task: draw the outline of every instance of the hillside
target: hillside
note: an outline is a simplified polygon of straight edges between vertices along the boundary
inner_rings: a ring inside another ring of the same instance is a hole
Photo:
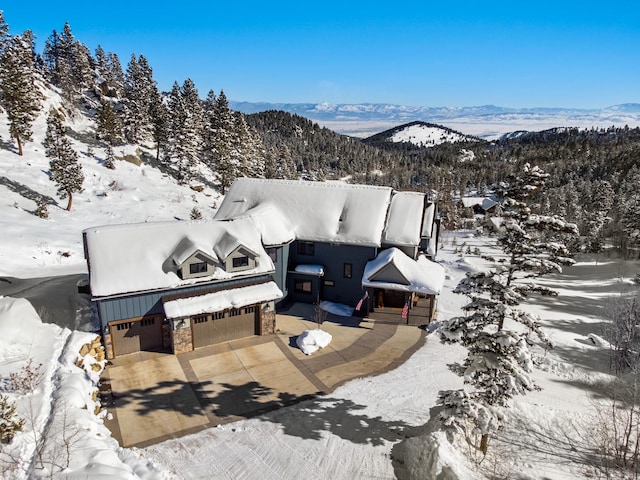
[[[49,162],[42,144],[46,130],[46,115],[51,107],[60,108],[63,102],[59,94],[53,90],[43,88],[44,106],[34,123],[32,141],[25,144],[23,157],[19,156],[9,135],[6,116],[0,113],[0,199],[0,227],[3,233],[0,237],[0,275],[29,277],[39,275],[43,266],[55,266],[65,271],[81,271],[85,270],[81,231],[87,227],[104,224],[168,220],[173,221],[189,219],[192,208],[197,207],[205,219],[212,216],[219,193],[205,182],[196,182],[204,187],[201,191],[195,191],[186,185],[180,185],[158,165],[154,164],[154,151],[141,146],[124,144],[116,148],[116,167],[113,171],[104,166],[105,148],[95,140],[95,122],[88,116],[78,113],[67,118],[68,135],[84,172],[83,192],[74,195],[72,211],[66,212],[66,201],[59,198],[54,182],[49,181]],[[48,207],[49,219],[43,219],[35,215],[37,199],[43,199]],[[201,179],[212,178],[212,172],[200,168]]]
[[[431,147],[445,143],[456,143],[480,141],[476,137],[470,136],[440,125],[418,121],[414,121],[385,131],[364,139],[363,143],[371,145],[380,145],[386,142],[397,143],[407,143],[419,147]]]

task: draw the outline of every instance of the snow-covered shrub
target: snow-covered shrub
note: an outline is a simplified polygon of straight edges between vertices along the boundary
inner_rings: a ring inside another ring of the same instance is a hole
[[[49,216],[48,207],[46,202],[42,199],[38,199],[36,203],[36,207],[35,214],[38,217],[43,219],[47,219]]]
[[[190,213],[190,219],[193,220],[200,220],[202,219],[202,215],[200,211],[197,207],[193,207]]]

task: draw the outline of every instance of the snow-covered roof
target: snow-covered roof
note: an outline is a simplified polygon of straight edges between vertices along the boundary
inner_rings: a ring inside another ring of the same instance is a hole
[[[248,248],[244,245],[243,240],[235,236],[226,230],[214,245],[213,249],[219,259],[224,260],[232,253],[242,246]],[[253,254],[258,254],[250,249]]]
[[[263,247],[259,233],[250,219],[240,219],[227,222],[212,221],[206,222],[183,221],[133,224],[94,227],[84,231],[86,242],[92,294],[97,297],[177,287],[205,281],[220,280],[241,276],[271,272],[274,268],[273,263]],[[182,280],[177,273],[176,260],[188,258],[190,248],[194,248],[216,260],[218,260],[213,247],[227,236],[242,240],[242,244],[259,256],[256,268],[235,273],[218,268],[209,276]]]
[[[422,224],[422,230],[421,234],[422,238],[431,238],[433,234],[433,224],[435,216],[436,210],[436,206],[434,203],[430,203],[425,209]]]
[[[191,297],[172,300],[164,302],[164,308],[165,314],[168,319],[182,318],[206,313],[210,313],[220,311],[231,308],[237,308],[282,298],[283,294],[274,281],[265,283],[223,290],[222,291]]]
[[[417,260],[413,260],[397,248],[389,248],[380,252],[376,258],[366,264],[362,282],[363,286],[392,290],[403,291],[433,295],[439,294],[444,284],[445,276],[445,270],[441,265],[428,259],[424,256],[419,256]],[[374,280],[376,274],[389,265],[393,265],[401,276],[410,283],[406,284],[389,281]]]
[[[268,227],[261,232],[267,244],[277,244],[265,237],[274,236],[274,223],[286,221],[286,226],[290,233],[290,238],[306,241],[331,242],[357,245],[380,246],[392,192],[390,187],[355,185],[338,182],[320,182],[243,178],[239,178],[230,187],[215,217],[219,221],[245,216],[261,214],[268,216],[255,224],[259,227]],[[274,208],[266,208],[255,210],[261,205]],[[277,215],[272,220],[270,215]]]
[[[470,208],[477,205],[481,207],[485,212],[499,203],[493,199],[486,197],[462,197],[461,200],[464,207]]]
[[[383,243],[400,246],[405,246],[418,245],[420,242],[422,221],[425,204],[425,194],[414,192],[394,192],[391,198],[387,221],[383,236]]]

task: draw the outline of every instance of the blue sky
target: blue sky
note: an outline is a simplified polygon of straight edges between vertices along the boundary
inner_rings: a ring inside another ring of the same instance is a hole
[[[194,81],[202,97],[210,90],[224,90],[228,98],[236,101],[362,103],[389,103],[417,106],[470,106],[491,104],[508,107],[602,107],[624,103],[640,103],[640,7],[635,1],[601,2],[582,1],[484,2],[462,0],[455,2],[332,1],[310,2],[237,2],[225,1],[177,2],[128,0],[44,2],[40,1],[8,0],[1,8],[13,34],[30,28],[36,35],[38,52],[54,29],[60,32],[67,20],[76,38],[87,45],[93,53],[98,43],[108,52],[117,52],[124,69],[133,53],[146,55],[160,88],[168,91],[175,80],[181,84],[188,77]]]

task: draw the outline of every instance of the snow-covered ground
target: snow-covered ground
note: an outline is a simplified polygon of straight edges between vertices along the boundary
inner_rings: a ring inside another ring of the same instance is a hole
[[[55,469],[57,477],[65,473],[74,478],[240,478],[279,479],[283,478],[336,479],[369,478],[433,478],[444,469],[447,478],[482,479],[480,471],[461,454],[460,445],[452,446],[442,434],[431,434],[429,424],[439,390],[460,388],[462,382],[447,366],[462,359],[461,347],[441,344],[436,333],[438,321],[429,329],[427,343],[399,368],[378,376],[353,380],[330,394],[250,419],[222,426],[141,449],[121,449],[102,424],[101,415],[108,415],[108,408],[96,417],[92,396],[97,380],[89,365],[96,362],[85,356],[86,369],[75,367],[81,345],[92,340],[92,334],[66,331],[50,324],[41,324],[26,302],[4,299],[0,321],[0,372],[3,378],[21,369],[27,359],[44,365],[41,382],[33,393],[5,392],[18,402],[18,410],[28,424],[9,447],[19,461],[11,475],[17,479],[37,476]],[[535,375],[542,390],[516,400],[507,414],[507,427],[491,445],[489,458],[481,465],[502,473],[503,478],[550,479],[575,479],[592,472],[593,455],[588,434],[600,383],[609,380],[607,344],[592,341],[589,337],[600,338],[607,300],[631,286],[630,280],[640,269],[640,263],[602,258],[595,260],[585,259],[545,283],[561,289],[558,297],[530,301],[526,308],[540,315],[557,348],[542,357],[542,368]],[[466,299],[451,292],[466,271],[481,268],[483,261],[475,255],[454,253],[453,233],[448,233],[439,257],[448,274],[438,305],[438,319],[458,315]],[[45,470],[41,469],[33,431],[42,432],[47,425],[50,452],[43,454]],[[484,251],[486,239],[458,233],[455,241]],[[53,465],[49,457],[55,452],[65,458]],[[439,461],[430,453],[435,443],[439,443]],[[73,438],[66,449],[63,431]]]

